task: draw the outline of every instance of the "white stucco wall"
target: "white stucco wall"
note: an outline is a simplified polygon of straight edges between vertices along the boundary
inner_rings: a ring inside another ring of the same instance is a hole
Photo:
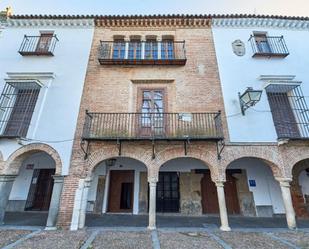
[[[305,170],[301,172],[299,178],[299,183],[302,189],[303,196],[304,195],[308,195],[309,197],[309,176],[308,176],[306,171]]]
[[[52,158],[45,153],[38,153],[34,154],[24,161],[20,169],[19,173],[14,182],[12,188],[10,195],[9,200],[27,200],[27,198],[32,178],[34,169],[51,169],[55,168],[55,164]],[[27,164],[32,164],[34,165],[33,169],[26,169]]]
[[[8,72],[19,73],[35,73],[50,72],[55,75],[55,79],[40,79],[44,85],[41,89],[37,103],[28,132],[28,138],[48,144],[54,148],[59,154],[61,158],[63,166],[62,172],[63,176],[68,174],[72,145],[83,87],[93,35],[94,28],[89,26],[71,27],[60,27],[54,26],[42,27],[8,27],[2,32],[0,42],[0,93],[2,90]],[[37,56],[21,56],[18,52],[23,39],[24,35],[39,35],[39,31],[45,30],[52,30],[59,40],[55,48],[53,57]],[[5,160],[17,149],[21,146],[14,140],[6,140],[0,139],[0,149]]]
[[[248,182],[250,180],[255,180],[256,186],[251,188],[248,183],[249,189],[253,194],[254,200],[256,206],[272,206],[274,214],[280,214],[285,213],[280,187],[279,183],[274,179],[271,169],[262,161],[258,159],[250,158],[243,158],[245,159],[240,159],[233,162],[227,169],[244,169],[246,170]]]
[[[262,27],[239,28],[235,27],[215,27],[213,29],[213,35],[224,99],[225,109],[228,119],[228,124],[230,139],[233,142],[273,142],[277,140],[277,137],[272,118],[265,90],[263,92],[261,101],[253,108],[263,112],[258,112],[250,108],[246,111],[245,116],[233,114],[240,114],[240,106],[238,96],[238,92],[243,93],[247,86],[256,89],[264,89],[265,82],[257,79],[261,75],[296,75],[295,79],[303,82],[301,86],[305,96],[309,96],[309,77],[308,70],[309,58],[307,55],[309,52],[309,47],[306,42],[309,38],[309,34],[308,30],[299,30]],[[252,49],[248,40],[253,31],[266,31],[271,36],[279,36],[283,35],[290,54],[285,58],[252,58]],[[243,56],[238,56],[233,53],[232,46],[232,42],[239,39],[245,43],[246,47],[246,54]]]

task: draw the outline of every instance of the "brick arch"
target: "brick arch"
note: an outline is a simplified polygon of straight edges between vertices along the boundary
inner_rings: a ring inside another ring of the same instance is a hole
[[[288,169],[292,175],[293,170],[295,166],[301,162],[306,160],[307,158],[309,161],[309,154],[308,147],[297,147],[293,149],[294,150],[288,153],[285,153],[285,159],[288,165],[287,164]]]
[[[222,164],[225,170],[226,170],[231,163],[237,160],[244,158],[253,158],[261,160],[268,166],[269,166],[273,173],[274,177],[286,177],[288,173],[286,171],[283,163],[282,162],[281,157],[277,150],[272,150],[268,147],[262,146],[261,147],[255,146],[240,146],[242,147],[234,148],[227,148],[227,150],[224,154],[224,156],[222,160]]]
[[[163,150],[156,154],[156,159],[151,162],[152,164],[152,170],[153,170],[157,173],[158,173],[161,167],[166,163],[174,159],[181,158],[193,158],[202,161],[209,169],[211,173],[212,179],[218,179],[219,171],[218,172],[218,167],[217,154],[216,154],[211,151],[208,151],[205,147],[204,149],[195,147],[188,149],[188,151],[187,155],[184,155],[184,150],[183,145],[175,147],[177,146],[167,148]]]
[[[297,179],[300,173],[304,170],[308,168],[309,168],[309,156],[307,156],[307,158],[301,160],[295,163],[292,168],[292,174],[293,178]],[[297,181],[298,183],[298,180]]]
[[[49,145],[41,143],[32,143],[34,144],[29,144],[21,147],[11,154],[5,163],[3,170],[3,174],[8,174],[17,175],[19,171],[21,165],[24,160],[28,157],[35,153],[41,152],[45,152],[47,154],[53,159],[55,163],[56,173],[60,175],[62,171],[62,164],[61,159],[57,151]]]
[[[119,156],[119,152],[117,148],[115,147],[111,147],[109,148],[105,148],[97,150],[96,151],[92,153],[87,161],[86,174],[89,176],[97,165],[101,162],[107,159],[114,158],[125,157],[134,159],[144,164],[148,171],[149,167],[150,163],[149,164],[150,159],[149,152],[147,153],[145,150],[135,147],[135,150],[131,152],[125,152],[120,155],[122,156]]]

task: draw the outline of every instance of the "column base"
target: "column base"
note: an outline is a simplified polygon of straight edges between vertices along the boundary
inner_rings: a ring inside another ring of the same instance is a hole
[[[57,227],[45,227],[45,229],[43,230],[49,231],[53,231],[57,230]]]
[[[150,230],[156,230],[156,226],[148,226],[147,229]]]
[[[297,226],[288,226],[288,229],[296,231],[294,230],[297,230]]]
[[[220,229],[222,231],[228,231],[226,232],[231,231],[231,228],[227,226],[221,226]]]

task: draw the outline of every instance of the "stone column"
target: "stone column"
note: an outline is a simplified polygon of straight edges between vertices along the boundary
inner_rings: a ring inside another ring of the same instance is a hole
[[[0,224],[3,224],[4,217],[6,208],[8,203],[9,197],[13,184],[14,181],[17,175],[0,175]]]
[[[82,194],[81,202],[81,206],[79,218],[78,227],[79,229],[83,228],[85,224],[86,214],[87,205],[88,199],[88,193],[91,182],[91,178],[86,178],[84,181],[84,186]]]
[[[286,213],[286,218],[289,230],[290,229],[296,229],[296,225],[295,212],[293,206],[291,195],[290,187],[290,183],[291,179],[284,179],[278,178],[277,180],[279,181],[281,190]]]
[[[151,178],[148,179],[149,185],[149,223],[148,228],[149,230],[153,230],[156,229],[156,191],[157,179]]]
[[[53,176],[54,180],[52,195],[49,209],[47,222],[45,230],[52,230],[56,229],[56,226],[59,209],[61,196],[62,190],[63,188],[64,176],[60,175],[55,175]]]
[[[216,182],[215,182],[217,189],[217,193],[219,206],[221,225],[220,230],[225,231],[229,231],[231,230],[229,226],[228,219],[226,204],[225,197],[224,186],[224,182],[222,181],[218,181]]]

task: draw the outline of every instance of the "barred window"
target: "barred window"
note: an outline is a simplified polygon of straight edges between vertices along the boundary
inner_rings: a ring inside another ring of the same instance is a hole
[[[40,89],[40,85],[35,81],[24,80],[26,81],[7,81],[5,85],[2,93],[0,97],[0,135],[3,137],[26,137],[31,120],[38,97]]]
[[[301,88],[299,84],[289,84],[279,83],[277,84],[271,84],[266,87],[266,90],[271,111],[278,138],[289,138],[294,139],[305,138],[309,138],[309,110],[306,101],[305,97],[302,92]]]

